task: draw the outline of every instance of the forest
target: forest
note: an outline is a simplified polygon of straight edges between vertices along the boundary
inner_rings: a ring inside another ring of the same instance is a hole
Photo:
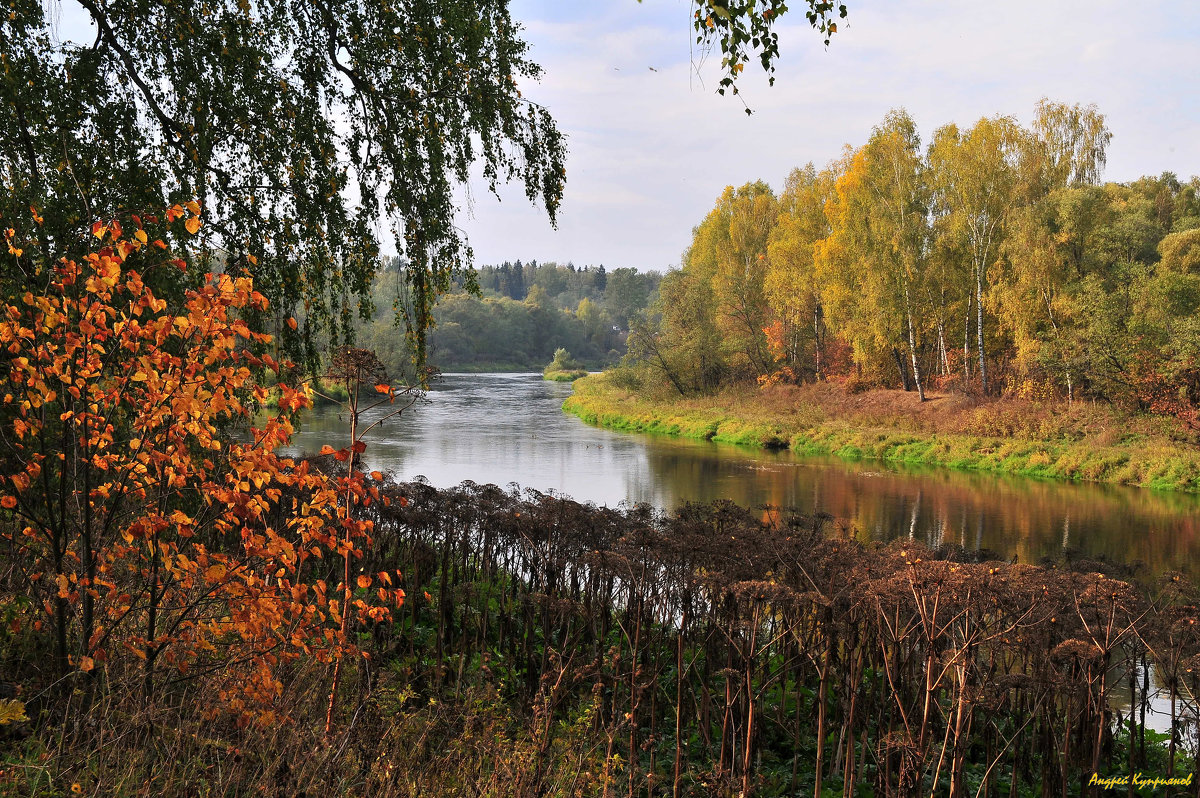
[[[914,119],[902,109],[889,112],[861,146],[851,147],[819,171],[811,164],[791,172],[778,195],[762,181],[727,188],[695,230],[680,269],[664,276],[658,305],[632,325],[624,383],[689,396],[737,383],[775,384],[835,380],[855,391],[874,386],[926,392],[955,391],[1064,401],[1093,400],[1174,417],[1195,431],[1200,418],[1200,177],[1184,181],[1169,173],[1125,183],[1100,182],[1111,134],[1099,109],[1042,100],[1028,128],[1005,116],[986,117],[965,128],[946,123],[923,145]]]
[[[616,365],[625,354],[629,323],[655,300],[661,275],[655,271],[641,272],[628,266],[607,271],[603,265],[576,268],[573,264],[517,260],[496,266],[482,265],[469,277],[458,278],[434,308],[428,338],[428,360],[441,371],[541,371],[560,348],[566,349],[583,366],[596,370]],[[367,318],[356,317],[352,327],[358,344],[374,350],[392,375],[413,377],[413,353],[409,342],[397,327],[396,309],[408,306],[407,280],[402,261],[394,258],[372,283],[371,310]]]

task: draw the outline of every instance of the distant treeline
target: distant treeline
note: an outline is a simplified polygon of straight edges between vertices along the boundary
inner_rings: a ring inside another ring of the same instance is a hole
[[[945,124],[924,147],[912,118],[904,110],[889,113],[862,147],[850,148],[821,171],[810,165],[792,172],[778,196],[763,181],[727,188],[695,232],[681,268],[664,277],[657,306],[634,326],[629,345],[633,369],[624,375],[632,385],[686,394],[705,393],[737,381],[796,382],[842,377],[858,384],[913,389],[952,388],[1044,398],[1093,398],[1178,416],[1195,425],[1200,398],[1200,178],[1185,182],[1170,173],[1126,183],[1099,183],[1110,133],[1097,109],[1042,101],[1029,128],[1008,117],[983,118],[967,129]]]
[[[542,370],[561,347],[588,368],[599,368],[616,364],[625,353],[629,320],[646,309],[656,298],[661,275],[656,272],[639,273],[635,268],[619,268],[609,271],[604,267],[518,261],[480,267],[472,277],[458,280],[434,309],[435,326],[429,335],[429,362],[444,371]],[[401,262],[377,277],[372,296],[374,307],[371,319],[355,322],[358,344],[375,350],[393,374],[405,374],[410,365],[409,351],[402,328],[395,327],[395,303],[407,301]]]

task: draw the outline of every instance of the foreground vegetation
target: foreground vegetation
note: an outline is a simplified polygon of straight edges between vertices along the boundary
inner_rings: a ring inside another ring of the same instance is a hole
[[[27,622],[40,615],[6,574],[2,665],[15,681],[29,722],[6,727],[0,771],[5,794],[171,795],[260,793],[405,796],[796,795],[986,795],[1086,794],[1091,773],[1181,775],[1195,771],[1190,736],[1200,651],[1195,588],[1178,576],[1139,588],[1091,561],[1051,568],[964,560],[962,551],[932,552],[906,542],[880,548],[827,537],[820,521],[778,512],[754,513],[726,503],[686,507],[666,518],[639,507],[617,512],[554,497],[468,484],[453,490],[367,479],[379,499],[364,510],[374,535],[355,566],[369,574],[402,568],[407,600],[386,620],[352,623],[348,638],[359,653],[347,660],[331,733],[322,733],[331,668],[317,659],[297,658],[272,668],[279,686],[265,703],[248,704],[249,722],[213,709],[213,695],[230,691],[232,672],[208,669],[144,692],[136,660],[115,655],[101,667],[56,678],[47,666],[48,633]],[[1149,665],[1171,700],[1173,734],[1157,734],[1145,726]],[[310,467],[339,468],[331,455]],[[1117,692],[1131,697],[1131,704],[1113,705]],[[252,719],[269,710],[269,724]]]
[[[1042,477],[1126,484],[1165,490],[1200,491],[1200,458],[1194,434],[1170,418],[1125,412],[1108,405],[1017,399],[974,399],[962,394],[931,395],[922,403],[914,393],[879,389],[862,390],[839,382],[793,385],[731,387],[712,396],[681,398],[664,392],[648,396],[644,385],[624,383],[637,375],[621,369],[575,382],[575,394],[567,399],[563,408],[588,422],[619,430],[660,433],[757,446],[791,448],[801,453],[832,454],[849,458],[873,458]]]

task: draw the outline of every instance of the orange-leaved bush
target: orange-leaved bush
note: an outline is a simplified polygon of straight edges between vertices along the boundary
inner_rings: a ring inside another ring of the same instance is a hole
[[[117,221],[93,226],[99,249],[80,262],[57,263],[46,289],[4,305],[0,328],[0,442],[0,531],[34,603],[28,622],[51,639],[59,674],[84,671],[151,692],[168,672],[173,680],[220,674],[212,708],[232,711],[243,721],[273,719],[271,704],[280,695],[279,663],[305,655],[329,662],[353,652],[343,631],[340,586],[327,586],[312,564],[327,553],[356,557],[370,541],[370,522],[348,523],[337,502],[361,500],[373,491],[353,472],[340,482],[276,453],[292,432],[292,414],[309,404],[304,392],[279,384],[278,412],[251,415],[268,396],[254,378],[255,367],[280,368],[269,355],[256,354],[271,338],[251,330],[238,313],[267,307],[249,279],[211,274],[174,309],[142,281],[147,269],[179,267],[135,220],[136,232],[126,239]],[[386,620],[403,592],[381,590],[353,602],[361,622]],[[168,223],[182,218],[189,234],[199,229],[199,206],[168,209]]]

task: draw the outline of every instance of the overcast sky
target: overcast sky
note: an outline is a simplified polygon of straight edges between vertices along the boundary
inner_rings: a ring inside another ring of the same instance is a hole
[[[720,56],[696,52],[687,0],[513,0],[511,8],[545,73],[541,83],[522,87],[527,97],[549,108],[568,140],[567,186],[556,232],[542,210],[532,207],[517,186],[503,193],[500,203],[478,185],[471,188],[472,207],[458,219],[482,265],[521,258],[661,270],[677,264],[692,232],[724,187],[762,178],[779,190],[788,171],[811,160],[820,167],[838,155],[845,144],[861,145],[890,108],[906,107],[927,139],[943,123],[971,124],[982,116],[1009,115],[1028,125],[1038,99],[1098,105],[1113,133],[1105,179],[1120,181],[1172,171],[1184,178],[1200,173],[1200,95],[1195,78],[1200,47],[1200,4],[1193,2],[1129,2],[1037,0],[846,0],[850,13],[827,49],[803,20],[803,3],[795,2],[780,31],[782,56],[773,88],[756,64],[748,65],[739,84],[754,114],[747,117],[740,99],[715,94]]]

